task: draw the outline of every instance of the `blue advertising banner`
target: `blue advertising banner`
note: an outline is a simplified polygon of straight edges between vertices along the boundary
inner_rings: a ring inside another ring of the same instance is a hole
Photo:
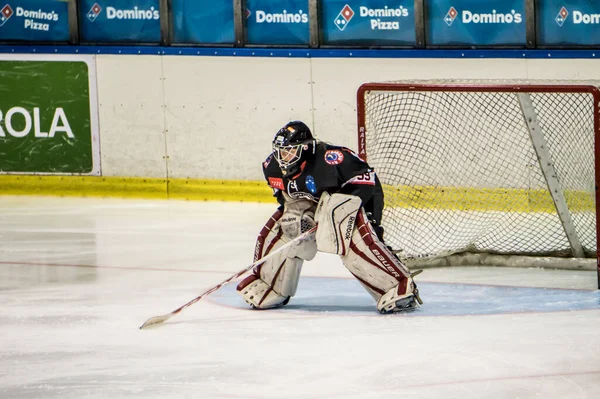
[[[84,42],[142,42],[159,43],[161,38],[160,23],[159,0],[79,0],[79,16],[81,37]]]
[[[339,45],[365,45],[400,46],[416,46],[414,7],[414,0],[330,0],[321,3],[321,22],[324,44]]]
[[[5,40],[13,40],[54,42],[69,41],[68,3],[66,1],[54,0],[6,0],[0,3],[0,41]]]
[[[233,0],[172,0],[173,30],[173,41],[179,43],[205,43],[209,44],[218,43],[235,43]]]
[[[478,0],[426,0],[426,39],[428,45],[441,46],[457,46],[461,45],[476,46],[491,46],[495,45],[508,46],[526,46],[525,0],[488,0],[484,1]]]
[[[600,45],[600,2],[596,0],[538,0],[536,19],[537,39],[538,45],[550,45],[579,46]]]
[[[247,44],[296,45],[307,45],[309,42],[309,33],[308,0],[246,0],[246,7],[247,39]]]

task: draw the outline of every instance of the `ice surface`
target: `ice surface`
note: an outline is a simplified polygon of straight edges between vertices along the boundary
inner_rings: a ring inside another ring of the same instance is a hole
[[[297,295],[286,308],[269,311],[249,311],[231,284],[187,309],[159,327],[139,331],[139,327],[147,318],[170,312],[251,263],[255,236],[276,205],[239,203],[127,200],[0,196],[0,398],[361,398],[600,398],[600,294],[596,289],[596,272],[472,267],[429,269],[417,277],[425,305],[411,314],[379,316],[374,303],[345,269],[337,257],[323,253],[305,264]]]

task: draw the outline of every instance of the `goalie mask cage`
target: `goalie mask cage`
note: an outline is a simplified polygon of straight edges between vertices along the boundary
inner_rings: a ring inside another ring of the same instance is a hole
[[[383,184],[386,202],[382,220],[387,244],[400,251],[398,255],[410,265],[492,264],[510,266],[537,266],[597,270],[600,288],[600,265],[597,254],[598,250],[597,196],[598,142],[600,135],[600,92],[595,85],[518,82],[444,81],[407,82],[367,83],[359,88],[357,96],[359,155],[373,167]]]

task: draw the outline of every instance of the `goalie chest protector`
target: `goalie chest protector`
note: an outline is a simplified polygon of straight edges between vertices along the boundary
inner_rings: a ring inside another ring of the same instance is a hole
[[[284,190],[292,199],[307,199],[318,203],[323,192],[333,193],[343,191],[339,189],[349,184],[358,184],[370,186],[374,186],[375,190],[383,197],[381,186],[372,168],[353,151],[347,148],[320,142],[316,147],[315,153],[309,161],[304,160],[299,173],[288,178],[283,176],[276,160],[270,155],[263,164],[263,171],[270,187],[274,190],[274,196],[279,197],[280,192]],[[365,204],[366,208],[372,204]]]

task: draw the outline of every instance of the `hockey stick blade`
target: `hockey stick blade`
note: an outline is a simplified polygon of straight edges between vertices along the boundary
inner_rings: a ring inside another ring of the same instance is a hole
[[[170,313],[165,315],[152,317],[145,322],[144,323],[140,328],[141,329],[147,328],[157,324],[160,324],[166,321],[171,318],[174,313]]]
[[[225,285],[236,279],[252,269],[254,267],[264,262],[270,258],[283,251],[299,245],[312,239],[317,228],[316,226],[302,234],[258,260],[228,278],[219,284],[211,288],[197,297],[173,311],[167,314],[149,318],[139,329],[142,329],[161,324],[168,320],[173,316],[197,302],[204,297],[216,291]]]

